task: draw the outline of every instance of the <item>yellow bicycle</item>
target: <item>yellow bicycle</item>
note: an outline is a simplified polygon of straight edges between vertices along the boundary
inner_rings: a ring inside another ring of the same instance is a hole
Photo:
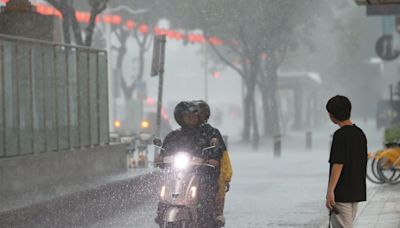
[[[366,176],[369,181],[376,184],[382,184],[386,182],[379,176],[377,169],[377,155],[378,155],[383,151],[381,150],[375,153],[371,152],[368,152],[367,172],[366,175],[368,176]]]
[[[376,171],[381,181],[383,181],[386,183],[391,184],[395,184],[400,183],[400,147],[391,147],[393,148],[388,148],[378,152],[375,156],[375,161],[377,161],[376,166]]]

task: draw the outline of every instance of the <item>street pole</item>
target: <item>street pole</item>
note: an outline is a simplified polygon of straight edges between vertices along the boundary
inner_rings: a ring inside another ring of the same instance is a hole
[[[166,40],[166,36],[165,35],[160,37],[160,46],[161,44],[160,51],[160,56],[159,81],[158,93],[157,108],[157,120],[156,124],[157,124],[156,136],[159,137],[160,137],[161,127],[161,118],[162,104],[163,84],[164,67],[165,51]]]
[[[163,84],[163,71],[160,71],[159,79],[158,92],[157,109],[157,114],[156,127],[157,125],[156,132],[156,137],[160,137],[161,129],[161,120],[162,102]]]
[[[390,93],[390,125],[392,128],[393,124],[393,117],[394,107],[392,106],[394,106],[393,102],[394,104],[393,99],[393,85],[389,85]]]
[[[155,76],[159,75],[159,81],[158,94],[157,105],[156,128],[155,137],[160,138],[161,134],[161,119],[162,105],[163,87],[164,67],[165,57],[166,35],[162,35],[158,36],[154,36],[154,40],[153,54],[151,72],[151,76]],[[158,154],[159,152],[158,148],[155,147],[154,154],[154,162],[156,162],[159,156]]]

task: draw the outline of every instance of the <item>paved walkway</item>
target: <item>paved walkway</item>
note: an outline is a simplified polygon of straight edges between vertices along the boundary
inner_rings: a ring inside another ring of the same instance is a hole
[[[355,228],[400,228],[400,184],[392,186],[393,185],[381,185],[371,186],[372,190],[368,196],[368,200],[366,203],[360,204],[359,213],[356,219],[355,224]]]
[[[101,176],[94,178],[87,177],[77,180],[71,180],[68,182],[63,181],[63,182],[54,183],[50,186],[43,186],[30,189],[30,191],[24,190],[15,192],[11,192],[8,194],[0,194],[0,214],[7,211],[20,208],[29,206],[38,203],[55,199],[64,196],[79,192],[86,191],[98,188],[104,184],[116,182],[133,178],[147,173],[153,169],[128,169],[127,172],[119,174],[114,174],[107,176]]]

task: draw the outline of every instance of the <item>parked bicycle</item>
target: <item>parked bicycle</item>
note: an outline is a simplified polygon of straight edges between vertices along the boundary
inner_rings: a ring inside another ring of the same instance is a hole
[[[397,144],[397,146],[387,148],[383,150],[377,151],[374,155],[373,153],[369,153],[367,176],[368,180],[374,183],[381,184],[386,183],[391,184],[395,184],[400,183],[400,148]]]
[[[395,184],[400,183],[400,147],[396,147],[394,148],[389,148],[383,151],[377,155],[377,172],[378,174],[385,183],[391,184]]]
[[[367,179],[371,182],[377,184],[382,184],[386,182],[379,177],[377,170],[377,156],[375,156],[381,152],[382,151],[379,151],[375,153],[375,154],[371,152],[368,153],[367,172]]]

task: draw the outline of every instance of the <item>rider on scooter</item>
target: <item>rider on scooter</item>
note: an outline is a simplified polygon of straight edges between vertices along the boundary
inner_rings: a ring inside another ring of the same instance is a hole
[[[192,102],[181,102],[175,107],[174,114],[175,119],[182,128],[170,132],[165,138],[162,147],[166,150],[161,152],[160,156],[162,157],[170,155],[180,151],[186,151],[191,153],[196,156],[202,157],[208,161],[206,162],[216,167],[212,169],[205,167],[200,170],[200,174],[202,178],[202,183],[198,192],[202,193],[201,201],[204,206],[198,208],[201,210],[200,214],[209,213],[210,211],[214,212],[214,200],[218,190],[219,165],[222,157],[222,152],[219,146],[203,155],[203,148],[209,147],[212,143],[209,137],[201,126],[201,122],[199,116],[198,106]],[[203,227],[201,223],[199,227]]]

